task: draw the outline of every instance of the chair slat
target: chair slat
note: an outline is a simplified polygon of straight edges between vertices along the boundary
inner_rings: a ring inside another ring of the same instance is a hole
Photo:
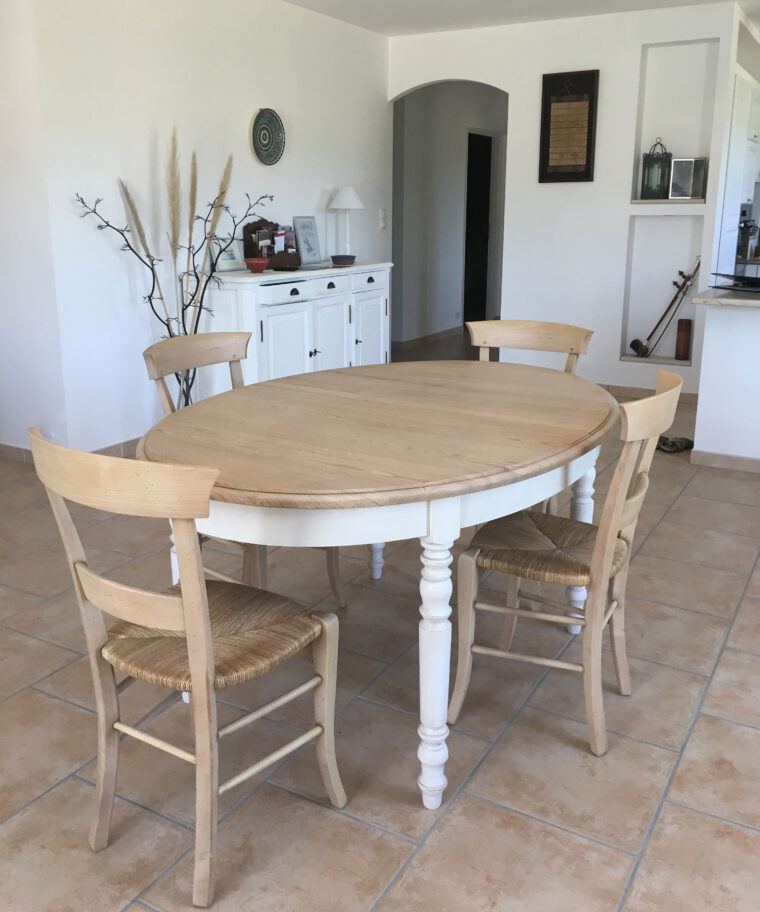
[[[174,631],[185,631],[185,624],[182,597],[180,596],[134,588],[108,579],[94,572],[85,563],[77,562],[74,566],[85,597],[99,609],[122,620],[150,628]]]
[[[215,332],[179,336],[159,341],[144,351],[143,356],[145,360],[149,376],[153,380],[199,367],[208,366],[225,362],[245,360],[251,333],[227,332]]]

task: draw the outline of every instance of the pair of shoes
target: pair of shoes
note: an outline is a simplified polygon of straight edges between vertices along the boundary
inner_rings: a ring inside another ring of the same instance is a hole
[[[675,437],[671,438],[661,435],[658,440],[656,449],[668,453],[677,453],[692,449],[694,445],[693,441],[684,437]]]

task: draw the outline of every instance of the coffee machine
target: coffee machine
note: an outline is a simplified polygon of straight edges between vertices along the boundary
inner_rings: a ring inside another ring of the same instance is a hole
[[[740,215],[738,231],[737,252],[737,274],[743,274],[745,262],[754,256],[758,227],[757,222],[752,216],[752,203],[743,203],[740,208]]]

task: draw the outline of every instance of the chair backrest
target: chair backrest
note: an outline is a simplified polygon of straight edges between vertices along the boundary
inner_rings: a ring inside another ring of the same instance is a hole
[[[681,376],[661,369],[658,373],[655,395],[620,405],[622,422],[621,435],[624,445],[605,500],[591,563],[591,583],[586,608],[587,617],[595,611],[604,610],[607,584],[617,538],[622,538],[627,544],[630,555],[637,521],[649,483],[649,473],[658,439],[672,424],[683,382]]]
[[[569,373],[574,373],[579,354],[586,354],[593,331],[569,324],[535,321],[513,320],[488,320],[466,323],[473,345],[480,347],[480,361],[489,361],[491,348],[501,348],[564,353],[568,355],[564,370]]]
[[[176,408],[164,378],[173,374],[180,375],[195,368],[229,362],[232,388],[243,387],[243,377],[240,361],[246,358],[251,333],[231,332],[215,332],[176,336],[157,342],[143,352],[150,379],[156,381],[165,415],[171,414]]]
[[[210,491],[218,475],[218,469],[142,462],[81,452],[58,445],[44,439],[37,428],[30,428],[29,433],[36,472],[46,489],[61,536],[73,578],[92,667],[102,667],[101,649],[108,638],[103,611],[119,619],[147,627],[186,633],[191,674],[194,682],[199,674],[204,681],[213,681],[213,660],[206,588],[194,519],[208,516]],[[181,594],[159,593],[117,583],[95,572],[90,568],[66,500],[94,508],[132,516],[161,517],[171,520],[181,581]]]

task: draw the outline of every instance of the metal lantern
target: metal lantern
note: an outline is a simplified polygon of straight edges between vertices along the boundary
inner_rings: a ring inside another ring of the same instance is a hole
[[[648,152],[643,154],[643,161],[641,191],[641,199],[668,199],[669,189],[672,154],[668,153],[659,136],[655,142]]]

